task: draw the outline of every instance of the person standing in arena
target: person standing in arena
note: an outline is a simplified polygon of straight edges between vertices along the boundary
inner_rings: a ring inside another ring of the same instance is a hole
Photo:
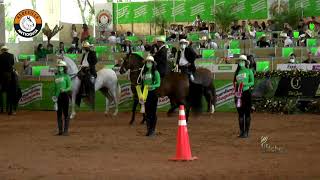
[[[65,61],[60,60],[57,65],[58,69],[58,73],[55,77],[55,82],[54,95],[52,99],[56,104],[57,102],[57,110],[56,108],[57,113],[58,133],[57,135],[62,135],[66,136],[68,135],[69,123],[69,93],[71,90],[71,79],[69,75],[67,73],[67,65]],[[62,115],[63,114],[65,119],[64,122],[64,126],[63,128]]]
[[[152,56],[148,56],[145,63],[145,67],[142,71],[142,85],[144,86],[148,86],[148,93],[146,101],[145,106],[147,126],[147,132],[146,136],[153,136],[155,135],[155,131],[157,120],[157,114],[156,116],[157,109],[158,97],[156,93],[156,91],[160,86],[161,81],[160,78],[160,74],[156,69],[156,64],[157,64]]]
[[[249,133],[251,118],[251,109],[252,105],[251,98],[251,89],[254,85],[254,75],[253,71],[249,68],[250,64],[250,62],[245,55],[240,55],[239,60],[238,67],[234,75],[235,98],[235,101],[239,117],[239,121],[240,133],[238,137],[243,138],[247,138]]]

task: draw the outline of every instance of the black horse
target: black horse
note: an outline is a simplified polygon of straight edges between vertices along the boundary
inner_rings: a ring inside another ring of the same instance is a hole
[[[10,115],[15,114],[16,110],[17,110],[18,104],[22,95],[21,89],[19,85],[19,78],[17,73],[15,71],[12,72],[5,75],[2,75],[1,79],[0,90],[0,112],[2,113],[4,112],[3,95],[5,92],[6,96],[6,112]]]

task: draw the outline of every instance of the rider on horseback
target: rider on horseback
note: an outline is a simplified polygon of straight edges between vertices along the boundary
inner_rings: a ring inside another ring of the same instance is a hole
[[[81,81],[81,89],[85,91],[81,93],[86,96],[90,95],[88,94],[92,89],[94,93],[94,86],[95,80],[97,76],[96,70],[95,66],[97,62],[96,52],[90,49],[91,45],[87,42],[84,42],[82,46],[83,48],[84,53],[80,64],[80,70],[78,74],[78,76]]]
[[[185,39],[181,39],[180,42],[180,49],[178,52],[176,64],[176,68],[180,68],[179,69],[182,73],[187,74],[190,78],[191,81],[194,81],[194,74],[196,70],[195,61],[198,56],[191,46],[189,46],[189,42]]]

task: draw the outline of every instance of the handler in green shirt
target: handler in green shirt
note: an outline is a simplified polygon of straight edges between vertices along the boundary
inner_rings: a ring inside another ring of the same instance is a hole
[[[155,134],[155,130],[157,121],[157,117],[156,113],[157,111],[158,95],[157,97],[156,91],[160,86],[161,81],[159,72],[156,69],[156,62],[155,62],[153,57],[149,55],[146,59],[145,66],[143,70],[142,77],[142,81],[143,86],[148,86],[148,94],[145,105],[146,118],[147,126],[147,132],[146,136],[154,136]]]
[[[251,108],[252,104],[251,99],[251,89],[254,85],[254,74],[253,72],[250,68],[249,70],[250,62],[245,55],[241,55],[239,58],[238,68],[237,69],[234,76],[235,97],[235,101],[239,117],[239,121],[240,133],[238,137],[243,138],[247,138],[249,133],[251,118]]]
[[[58,129],[59,131],[57,135],[63,135],[67,136],[68,135],[69,123],[69,95],[68,95],[71,90],[71,79],[69,75],[67,73],[67,65],[65,61],[60,60],[57,65],[58,69],[58,73],[55,77],[55,84],[53,100],[57,105],[57,110],[56,108],[57,113],[57,117]],[[65,119],[64,122],[64,127],[63,129],[62,115],[63,114]]]

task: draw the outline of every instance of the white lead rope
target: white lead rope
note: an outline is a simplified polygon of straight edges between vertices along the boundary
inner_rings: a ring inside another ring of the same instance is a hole
[[[139,75],[137,79],[137,82],[135,83],[140,84],[139,82],[141,79],[142,75],[145,65],[142,66],[144,67],[142,67]]]

